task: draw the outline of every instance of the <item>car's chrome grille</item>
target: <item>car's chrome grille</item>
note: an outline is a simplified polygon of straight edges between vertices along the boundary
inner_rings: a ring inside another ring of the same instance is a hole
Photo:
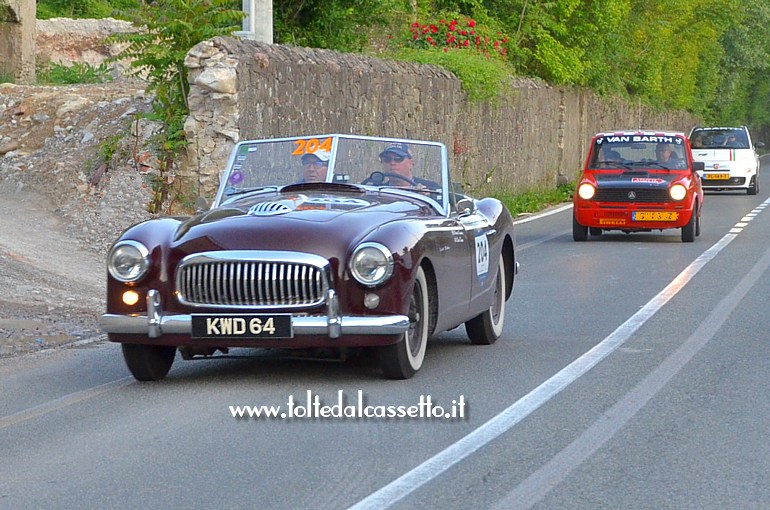
[[[188,257],[181,263],[177,272],[176,287],[180,301],[185,304],[195,306],[231,307],[240,308],[271,307],[306,307],[318,305],[324,301],[329,285],[325,268],[312,263],[269,260],[230,260],[212,259],[208,253],[200,256]]]
[[[667,189],[641,189],[619,188],[598,188],[593,200],[600,202],[631,202],[654,203],[669,202],[671,199],[668,193]]]

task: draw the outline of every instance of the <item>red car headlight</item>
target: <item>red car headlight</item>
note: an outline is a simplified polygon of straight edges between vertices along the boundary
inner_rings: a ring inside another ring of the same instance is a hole
[[[684,199],[687,195],[687,189],[684,185],[680,184],[674,184],[669,190],[669,194],[674,201],[680,201]]]
[[[596,193],[596,188],[592,184],[588,183],[581,183],[578,188],[578,194],[582,199],[587,200],[591,199]]]

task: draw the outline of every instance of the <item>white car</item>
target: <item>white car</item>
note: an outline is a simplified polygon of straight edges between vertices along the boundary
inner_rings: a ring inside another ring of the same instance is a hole
[[[691,148],[694,161],[699,161],[705,163],[705,169],[697,172],[701,177],[704,190],[745,190],[750,195],[756,195],[760,188],[759,168],[760,164],[756,149],[764,147],[764,142],[752,142],[748,128],[744,126],[738,127],[694,127],[690,133]]]

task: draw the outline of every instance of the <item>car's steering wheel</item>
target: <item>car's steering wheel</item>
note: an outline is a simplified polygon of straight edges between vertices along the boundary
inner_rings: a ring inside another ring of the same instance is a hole
[[[395,173],[388,172],[374,171],[367,178],[362,181],[362,185],[372,184],[378,186],[383,184],[386,177],[393,179],[397,179],[408,183],[413,186],[416,186],[417,184],[414,180]]]

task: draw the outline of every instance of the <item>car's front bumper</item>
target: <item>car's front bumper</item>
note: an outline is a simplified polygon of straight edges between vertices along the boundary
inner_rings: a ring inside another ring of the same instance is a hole
[[[326,314],[309,316],[301,315],[293,315],[291,319],[292,329],[295,336],[307,335],[324,336],[334,339],[346,335],[401,335],[409,329],[409,318],[404,315],[370,316],[352,316],[340,315],[338,300],[334,291],[329,291]],[[165,314],[162,309],[158,292],[152,289],[147,296],[147,315],[133,314],[127,315],[106,313],[101,316],[99,323],[102,330],[109,334],[140,335],[158,339],[163,335],[192,335],[192,314]]]
[[[711,172],[700,173],[702,181],[702,187],[706,190],[715,190],[720,189],[724,190],[729,189],[745,189],[749,187],[756,173],[746,174],[747,173],[739,174],[735,172],[724,173],[728,178],[712,178],[715,176],[722,177],[717,171]]]

